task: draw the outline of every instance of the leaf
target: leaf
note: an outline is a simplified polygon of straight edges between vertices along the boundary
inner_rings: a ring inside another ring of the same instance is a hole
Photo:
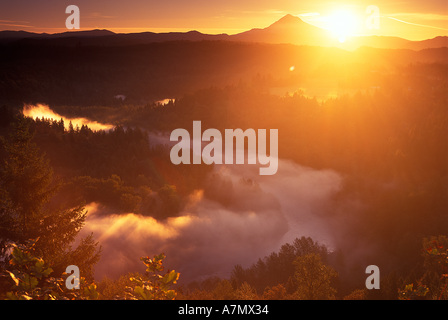
[[[153,273],[157,271],[163,271],[163,268],[162,261],[165,257],[166,256],[162,253],[163,254],[155,255],[153,259],[148,258],[150,257],[144,257],[140,259],[143,261],[143,262],[147,267],[146,271],[152,273]]]
[[[96,289],[98,289],[97,288],[96,284],[93,283],[88,286],[89,287],[84,288],[84,293],[87,297],[88,299],[93,300],[97,300],[99,296],[99,294]]]
[[[166,299],[170,300],[174,300],[176,295],[176,292],[174,290],[170,290],[166,292]]]
[[[34,266],[34,272],[36,277],[40,279],[42,278],[42,276],[48,277],[49,274],[53,272],[53,269],[49,268],[45,268],[45,264],[44,260],[40,259],[38,259]]]
[[[175,283],[178,279],[180,274],[172,270],[172,271],[168,273],[161,279],[162,283],[166,284]]]
[[[10,260],[10,264],[15,265],[19,265],[23,262],[24,258],[24,255],[21,249],[16,246],[13,248],[12,255],[12,259]]]
[[[38,259],[36,263],[35,262],[35,267],[36,271],[41,271],[43,269],[44,265],[44,261],[42,259]]]
[[[53,271],[53,269],[51,268],[46,268],[46,269],[42,271],[42,275],[46,276],[47,278]]]
[[[134,288],[134,292],[139,296],[136,297],[140,300],[142,299],[147,300],[147,296],[143,287],[137,286]]]
[[[413,289],[413,283],[409,284],[405,286],[405,291],[412,291]]]
[[[19,300],[19,297],[13,292],[7,292],[6,295],[6,300]]]
[[[6,295],[6,300],[30,300],[33,298],[29,296],[24,294],[20,295],[20,296],[13,292],[7,292]]]
[[[31,276],[27,274],[25,274],[24,277],[22,284],[21,282],[22,287],[26,290],[28,289],[32,290],[33,289],[37,286],[38,282],[38,279],[35,277]]]
[[[134,288],[134,292],[137,294],[144,295],[144,291],[143,287],[137,286],[135,287]]]
[[[19,280],[15,275],[15,274],[7,270],[6,270],[10,275],[10,276],[14,282],[16,286],[19,286]]]
[[[154,260],[159,261],[163,260],[166,256],[164,255],[166,254],[162,253],[160,254],[155,256],[154,259]]]

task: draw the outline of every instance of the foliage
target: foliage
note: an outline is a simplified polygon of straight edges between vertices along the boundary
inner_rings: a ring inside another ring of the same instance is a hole
[[[235,294],[232,286],[230,281],[226,279],[222,279],[224,280],[220,280],[212,292],[212,299],[217,300],[231,300],[235,298]]]
[[[367,296],[366,290],[365,288],[363,289],[357,289],[352,292],[343,298],[343,300],[366,300]]]
[[[9,262],[10,266],[9,269],[5,269],[1,274],[2,279],[7,283],[2,285],[10,289],[4,295],[4,299],[11,300],[71,300],[75,299],[88,300],[96,300],[99,296],[95,284],[86,282],[84,277],[80,277],[80,290],[73,289],[69,291],[65,285],[65,279],[62,277],[58,278],[52,277],[53,270],[44,259],[36,256],[36,244],[38,240],[33,241],[29,241],[25,244],[14,244]]]
[[[203,180],[212,167],[203,165],[195,166],[170,166],[169,148],[163,144],[153,143],[148,137],[148,133],[139,128],[117,126],[108,131],[94,131],[84,125],[81,129],[64,129],[63,120],[58,121],[44,118],[28,119],[30,130],[33,134],[33,140],[50,160],[56,174],[64,179],[57,196],[67,202],[80,203],[99,202],[119,212],[127,213],[132,212],[161,218],[176,215],[180,209],[181,198],[196,188],[198,182]]]
[[[429,272],[433,272],[438,276],[444,278],[448,278],[448,237],[443,235],[435,236],[429,238],[423,238],[423,249],[424,263]]]
[[[178,291],[178,299],[181,300],[231,300],[235,299],[235,290],[231,282],[227,279],[222,279],[218,277],[213,276],[199,282],[195,281],[189,283],[185,286],[181,286]]]
[[[414,287],[414,283],[406,284],[403,289],[399,289],[399,293],[398,298],[404,300],[425,299],[444,300],[448,300],[448,237],[443,235],[429,237],[422,240],[423,246],[424,272],[423,276],[418,280],[415,289]]]
[[[164,269],[161,261],[166,257],[162,254],[157,255],[152,259],[148,257],[142,257],[141,260],[147,267],[145,276],[137,273],[126,278],[125,285],[121,285],[113,295],[101,291],[106,291],[103,284],[100,291],[94,281],[87,281],[84,276],[79,279],[80,289],[67,289],[66,284],[68,274],[64,273],[61,277],[53,277],[54,271],[45,260],[40,257],[36,256],[36,243],[40,240],[29,241],[25,244],[14,244],[12,250],[8,268],[0,272],[0,299],[13,300],[87,300],[110,299],[153,300],[172,299],[176,298],[176,291],[170,288],[179,278],[179,274],[173,270],[160,274]]]
[[[176,296],[176,291],[170,288],[172,285],[176,283],[179,278],[180,274],[173,270],[169,271],[162,275],[161,272],[165,269],[161,262],[165,258],[164,254],[154,255],[154,258],[142,257],[141,260],[146,266],[146,275],[136,275],[130,279],[135,285],[127,288],[126,299],[137,300],[173,300]]]
[[[40,238],[34,247],[44,259],[52,264],[56,273],[61,274],[63,265],[77,257],[82,259],[76,259],[79,266],[87,266],[90,271],[85,277],[93,278],[93,272],[92,265],[98,261],[100,251],[91,236],[82,240],[80,246],[74,249],[71,246],[85,221],[86,213],[81,203],[69,204],[57,200],[57,191],[60,184],[54,177],[54,173],[48,159],[35,143],[29,129],[33,120],[18,116],[7,139],[2,137],[2,154],[0,172],[0,219],[4,224],[0,229],[3,233],[0,253],[5,256],[9,242],[24,243],[31,239]],[[3,262],[8,260],[3,258]]]
[[[247,282],[243,282],[240,287],[236,290],[235,291],[234,295],[236,300],[254,300],[258,299],[258,297],[255,289],[252,287]]]
[[[140,276],[138,272],[130,272],[120,275],[119,279],[112,279],[106,276],[98,283],[98,290],[101,295],[101,299],[108,300],[121,300],[125,299],[125,292],[135,284],[131,279]]]
[[[271,287],[267,287],[264,292],[263,295],[263,299],[270,300],[284,300],[287,298],[287,294],[285,286],[281,284]]]
[[[95,201],[100,201],[123,210],[134,210],[137,199],[132,199],[130,206],[126,206],[126,201],[118,201],[121,196],[139,196],[139,187],[146,187],[152,190],[158,190],[167,185],[176,185],[177,191],[184,195],[193,190],[197,181],[201,181],[210,170],[210,166],[170,166],[169,148],[162,143],[150,140],[148,132],[138,127],[130,126],[125,128],[119,124],[108,131],[94,131],[86,126],[80,129],[60,129],[60,123],[50,119],[38,118],[31,122],[31,129],[35,136],[36,144],[47,153],[57,173],[68,180],[82,177],[81,182],[90,184],[80,186],[85,189],[83,193]],[[90,186],[100,189],[92,195],[87,193]],[[117,199],[111,198],[111,192],[120,192]],[[75,187],[69,191],[77,191]]]
[[[315,242],[310,237],[301,237],[294,240],[291,244],[287,243],[281,246],[280,250],[260,259],[253,265],[245,269],[240,264],[234,267],[229,280],[212,277],[200,282],[194,282],[180,290],[180,299],[255,299],[278,300],[303,299],[331,299],[335,298],[336,291],[334,287],[336,272],[322,261],[327,261],[329,254],[326,247]],[[305,293],[306,283],[302,279],[301,269],[304,265],[306,273],[305,279],[311,278],[314,282],[309,295]],[[313,263],[307,265],[299,259],[302,258],[308,261],[309,257],[314,258]],[[266,282],[271,285],[265,286]]]
[[[300,300],[311,300],[334,299],[336,291],[333,287],[333,282],[337,275],[336,271],[330,267],[322,263],[320,256],[314,253],[298,256],[294,262],[295,268],[295,279],[297,283],[297,289],[295,293]]]
[[[405,289],[399,289],[399,293],[398,298],[401,300],[418,300],[425,299],[429,291],[429,288],[425,285],[424,285],[420,282],[418,282],[416,288],[414,288],[414,284],[408,284],[403,288]]]
[[[288,292],[291,293],[295,291],[295,284],[293,284],[291,290],[286,285],[289,279],[294,277],[295,268],[293,263],[296,258],[307,254],[314,253],[318,254],[325,262],[328,256],[328,252],[326,247],[314,241],[309,237],[296,238],[292,243],[287,243],[281,246],[278,252],[274,252],[258,261],[247,269],[242,268],[240,265],[236,265],[232,271],[231,278],[234,287],[239,287],[243,282],[247,282],[256,289],[259,294],[263,293],[266,288],[270,286],[274,286],[280,284],[284,284]]]
[[[17,217],[12,225],[8,226],[12,231],[13,240],[21,240],[35,237],[37,232],[36,228],[42,225],[38,222],[43,218],[43,208],[55,192],[55,187],[52,183],[53,179],[53,172],[49,166],[49,161],[40,151],[37,146],[32,140],[32,136],[29,130],[29,122],[21,116],[13,125],[13,129],[7,140],[2,137],[1,142],[6,155],[3,159],[0,171],[0,187],[2,190],[2,204],[8,203],[9,207],[3,209],[4,212],[9,210],[9,214]]]

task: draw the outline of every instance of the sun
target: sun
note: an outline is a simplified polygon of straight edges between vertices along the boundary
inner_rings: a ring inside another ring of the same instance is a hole
[[[341,9],[333,12],[332,14],[328,16],[327,21],[327,28],[341,43],[345,42],[347,38],[355,33],[357,26],[358,20],[356,16],[352,11],[345,9]]]

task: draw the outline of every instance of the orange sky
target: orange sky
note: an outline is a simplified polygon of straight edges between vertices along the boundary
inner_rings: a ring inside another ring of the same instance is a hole
[[[81,0],[73,1],[49,0],[17,0],[7,2],[3,0],[0,6],[0,30],[23,30],[33,32],[41,32],[54,33],[67,31],[65,27],[66,16],[65,9],[70,4],[76,4],[81,10],[81,30],[100,29],[108,29],[115,32],[139,32],[148,31],[159,32],[196,30],[206,33],[226,33],[233,34],[255,28],[264,28],[287,14],[297,15],[311,23],[318,24],[333,12],[342,8],[349,8],[362,23],[366,18],[365,8],[369,5],[374,5],[379,8],[381,16],[380,30],[368,31],[362,25],[354,33],[398,36],[413,40],[420,40],[448,34],[448,0],[370,1],[349,0],[345,1],[297,0],[230,0],[224,1],[202,0],[166,0],[162,1],[146,0],[109,1],[105,0]]]

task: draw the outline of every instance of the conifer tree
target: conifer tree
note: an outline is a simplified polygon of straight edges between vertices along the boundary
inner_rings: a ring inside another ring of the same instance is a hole
[[[89,278],[93,275],[92,266],[99,258],[99,250],[96,249],[97,245],[91,235],[83,239],[78,247],[73,249],[71,245],[84,224],[86,212],[82,204],[75,207],[66,207],[62,204],[54,205],[51,201],[56,194],[59,185],[54,177],[53,171],[48,160],[33,141],[33,137],[29,129],[31,120],[22,116],[18,116],[8,137],[1,139],[3,159],[1,159],[0,174],[0,222],[5,222],[0,230],[0,253],[6,252],[8,243],[23,243],[31,239],[39,239],[36,244],[36,248],[44,258],[51,263],[54,270],[62,273],[67,265],[74,264],[86,270],[85,277]]]

